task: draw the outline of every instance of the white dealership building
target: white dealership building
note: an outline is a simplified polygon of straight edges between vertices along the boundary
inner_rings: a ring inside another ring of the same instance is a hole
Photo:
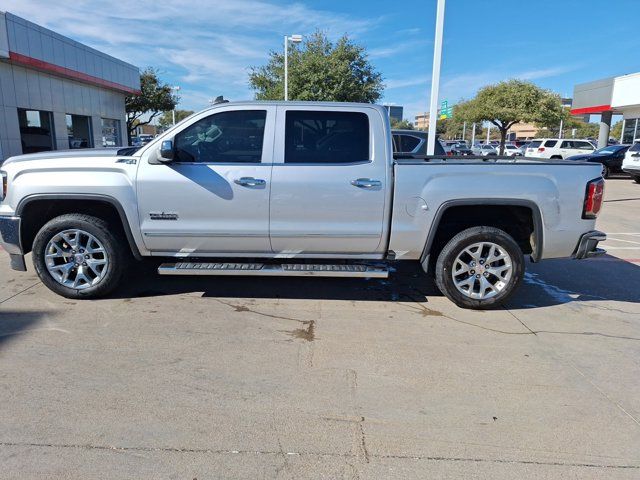
[[[139,93],[140,77],[138,68],[10,13],[0,12],[0,163],[9,156],[48,150],[127,145],[125,111],[125,95]]]
[[[605,145],[608,138],[612,115],[618,114],[623,116],[623,126],[621,138],[622,143],[632,143],[640,140],[640,72],[621,76],[607,78],[577,85],[574,88],[573,103],[571,111],[571,115],[586,115],[597,114],[601,116],[599,141],[599,147]],[[605,143],[601,145],[603,138]]]

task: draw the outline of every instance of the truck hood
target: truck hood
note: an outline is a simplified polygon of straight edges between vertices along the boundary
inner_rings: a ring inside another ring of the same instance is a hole
[[[10,157],[3,162],[0,166],[4,167],[11,164],[44,160],[58,161],[61,160],[74,160],[88,162],[99,159],[103,160],[107,157],[124,156],[130,156],[134,154],[137,149],[136,147],[108,147],[110,148],[64,150],[48,151],[37,153],[21,155]]]

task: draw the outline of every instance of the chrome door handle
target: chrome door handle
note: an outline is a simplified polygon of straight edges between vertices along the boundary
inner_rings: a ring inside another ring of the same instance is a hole
[[[262,179],[258,179],[251,177],[242,177],[234,180],[234,184],[235,183],[242,186],[248,186],[252,187],[257,186],[264,186],[266,183],[266,181]]]
[[[357,178],[359,179],[352,180],[351,183],[354,186],[361,188],[373,188],[380,187],[382,186],[382,182],[378,180],[376,180],[365,178]]]

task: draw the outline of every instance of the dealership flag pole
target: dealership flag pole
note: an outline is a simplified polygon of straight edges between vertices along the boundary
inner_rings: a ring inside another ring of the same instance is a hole
[[[427,145],[427,155],[434,155],[435,149],[438,98],[439,92],[440,69],[441,63],[442,45],[445,5],[445,0],[437,0],[436,23],[435,31],[434,50],[431,89],[429,123]]]

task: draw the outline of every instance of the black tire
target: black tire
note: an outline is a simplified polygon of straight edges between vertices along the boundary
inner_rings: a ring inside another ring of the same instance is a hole
[[[99,218],[83,214],[65,214],[51,220],[42,227],[35,237],[32,250],[33,262],[36,271],[42,282],[52,291],[67,298],[78,299],[88,299],[101,297],[107,295],[117,287],[124,272],[128,261],[128,242],[112,229],[107,222]],[[104,246],[105,254],[108,259],[106,270],[101,279],[95,285],[82,289],[68,287],[58,282],[51,274],[47,268],[45,260],[45,251],[50,240],[58,233],[71,229],[82,230],[92,235]]]
[[[479,226],[467,229],[457,234],[447,243],[438,256],[435,269],[435,282],[440,291],[448,298],[461,308],[478,309],[489,309],[498,307],[506,301],[516,291],[522,280],[525,268],[524,257],[520,248],[513,238],[502,230],[487,226]],[[452,274],[453,264],[457,256],[466,248],[478,242],[492,242],[507,252],[512,261],[512,274],[506,285],[495,296],[484,299],[474,299],[461,292],[456,288]]]
[[[636,181],[634,182],[640,184],[640,176],[633,176],[633,180]]]
[[[549,158],[551,159],[555,159],[562,160],[563,158],[562,156],[558,155],[553,155]]]
[[[603,164],[602,167],[602,177],[605,179],[609,178],[610,174],[610,168]]]

